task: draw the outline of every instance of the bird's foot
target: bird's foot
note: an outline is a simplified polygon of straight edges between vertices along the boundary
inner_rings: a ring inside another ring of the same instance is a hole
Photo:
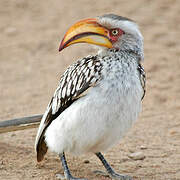
[[[97,175],[106,176],[104,177],[109,177],[116,180],[133,180],[132,177],[128,176],[129,175],[118,174],[114,172],[110,173],[108,173],[101,171],[98,170],[93,172],[97,174]]]
[[[96,175],[100,175],[105,177],[109,177],[109,174],[105,172],[98,170],[92,172],[96,174]]]
[[[131,176],[120,174],[113,172],[115,173],[110,174],[110,176],[112,179],[123,180],[133,180],[133,178]]]
[[[60,174],[56,174],[56,178],[60,180],[65,180],[66,179],[64,175]]]
[[[103,174],[101,173],[102,176],[104,174],[107,176],[107,175],[111,178],[117,180],[134,180],[129,176],[121,174],[117,174],[108,163],[100,152],[99,152],[97,153],[96,154],[96,155],[101,161],[105,168],[106,168],[107,174],[104,173]],[[98,170],[97,172],[99,172]]]
[[[86,180],[88,179],[80,178],[76,178],[72,176],[68,176],[66,177],[61,174],[56,174],[56,178],[60,180]]]
[[[88,179],[80,178],[76,178],[72,176],[68,167],[65,156],[64,151],[61,155],[60,153],[60,156],[64,170],[64,176],[60,174],[57,174],[56,177],[61,180],[86,180]]]

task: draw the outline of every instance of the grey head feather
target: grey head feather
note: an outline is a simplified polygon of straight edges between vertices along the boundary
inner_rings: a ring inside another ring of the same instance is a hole
[[[128,18],[121,16],[120,16],[113,14],[106,14],[100,17],[102,17],[109,18],[115,20],[126,21],[130,21],[134,22],[134,21]]]
[[[118,41],[112,45],[114,46],[114,47],[121,50],[128,50],[132,51],[140,56],[141,61],[142,60],[144,59],[143,44],[143,37],[139,29],[137,24],[132,20],[128,18],[121,16],[120,16],[113,14],[106,14],[102,16],[99,16],[98,18],[98,22],[103,26],[109,29],[118,28],[122,29],[125,33],[121,36],[120,36]]]

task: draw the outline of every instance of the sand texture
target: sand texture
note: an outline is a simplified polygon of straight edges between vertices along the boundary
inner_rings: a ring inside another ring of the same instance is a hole
[[[23,0],[0,0],[0,73],[0,121],[25,116],[44,113],[47,105],[57,86],[60,76],[67,67],[69,65],[77,59],[94,52],[88,45],[75,45],[65,49],[60,54],[58,51],[59,44],[67,28],[80,19],[98,16],[109,12],[128,17],[137,21],[144,36],[145,60],[143,64],[147,74],[147,91],[145,99],[143,101],[143,111],[139,119],[124,139],[117,145],[108,151],[105,156],[114,169],[118,172],[130,175],[136,180],[176,180],[180,179],[180,1],[176,0],[136,0],[132,1],[124,0],[91,0],[87,1],[79,0],[75,1],[71,0],[46,0],[33,1]],[[36,155],[34,149],[34,142],[37,129],[31,129],[22,131],[0,134],[0,180],[56,180],[55,173],[64,173],[57,155],[49,152],[42,163],[36,164]],[[85,177],[92,180],[101,179],[109,179],[92,173],[95,169],[104,170],[100,162],[95,156],[90,154],[86,156],[76,157],[69,155],[67,157],[69,165],[73,175],[77,177]],[[134,160],[131,156],[134,153],[139,155],[139,151],[144,158]],[[89,163],[85,162],[89,159]]]

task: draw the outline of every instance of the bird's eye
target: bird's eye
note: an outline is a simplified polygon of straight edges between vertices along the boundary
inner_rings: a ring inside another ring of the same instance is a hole
[[[118,29],[113,29],[112,28],[111,33],[113,36],[117,36],[119,33]]]

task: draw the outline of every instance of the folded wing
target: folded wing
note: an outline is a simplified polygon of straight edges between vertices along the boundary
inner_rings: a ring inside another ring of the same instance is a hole
[[[35,149],[37,153],[37,160],[38,162],[42,160],[47,151],[48,147],[46,146],[45,139],[44,135],[46,130],[53,120],[54,120],[67,108],[75,101],[82,97],[82,96],[86,95],[89,88],[96,85],[101,76],[101,64],[97,56],[90,56],[78,61],[72,65],[65,71],[60,80],[60,81],[59,85],[54,94],[49,104],[45,113],[42,118],[36,138],[35,145]]]

